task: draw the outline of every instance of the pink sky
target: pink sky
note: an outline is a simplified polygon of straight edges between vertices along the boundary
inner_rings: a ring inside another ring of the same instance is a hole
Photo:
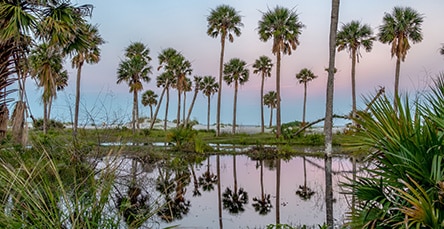
[[[325,101],[326,73],[324,69],[328,64],[328,34],[330,15],[330,2],[321,0],[299,1],[267,1],[263,0],[227,1],[176,0],[158,1],[129,0],[124,3],[115,0],[97,1],[75,1],[79,4],[90,3],[95,6],[91,23],[99,25],[99,30],[107,43],[102,48],[102,61],[98,64],[85,67],[83,71],[81,121],[86,122],[89,113],[96,121],[116,119],[129,120],[131,116],[132,96],[125,84],[116,85],[116,71],[126,46],[135,41],[145,43],[151,50],[152,64],[154,71],[158,65],[157,55],[162,49],[172,47],[182,52],[192,63],[193,75],[210,75],[218,77],[220,42],[206,35],[207,24],[206,17],[212,9],[221,4],[229,4],[241,13],[244,25],[241,36],[235,38],[234,43],[226,43],[225,61],[235,57],[245,60],[250,66],[250,80],[240,89],[238,105],[238,124],[260,124],[260,77],[252,73],[251,64],[261,55],[268,55],[275,63],[275,57],[271,53],[271,42],[264,43],[259,40],[256,28],[263,12],[278,5],[293,8],[298,12],[301,22],[306,25],[300,37],[300,45],[292,55],[283,57],[282,68],[282,84],[283,122],[302,119],[303,86],[298,84],[294,75],[303,68],[310,68],[319,78],[309,84],[308,95],[307,120],[312,121],[325,115]],[[424,41],[413,45],[401,67],[400,91],[412,93],[425,88],[430,79],[443,70],[444,57],[439,54],[439,48],[444,39],[442,29],[444,2],[439,0],[418,1],[412,0],[357,0],[340,2],[340,23],[346,23],[352,20],[359,20],[370,25],[376,34],[381,23],[384,12],[391,12],[394,6],[410,6],[424,15],[423,31]],[[358,96],[372,94],[381,86],[385,86],[388,93],[393,91],[395,60],[390,58],[390,46],[375,42],[371,53],[362,52],[362,58],[357,67],[357,92]],[[339,52],[336,60],[338,71],[335,81],[335,98],[334,113],[347,114],[351,109],[350,59],[347,52]],[[74,102],[75,69],[69,69],[70,76],[69,87],[60,94],[53,108],[53,117],[57,119],[70,120]],[[230,123],[232,119],[233,89],[224,84],[222,122]],[[28,86],[31,108],[35,116],[41,116],[40,92],[35,87],[35,83],[30,80]],[[192,116],[202,123],[206,123],[206,99],[200,94]],[[151,82],[144,85],[144,90],[151,89],[160,94],[160,90],[155,85],[155,79],[160,72],[153,71]],[[174,119],[176,115],[176,93],[172,92],[169,119]],[[266,91],[275,90],[275,68],[271,79],[266,80]],[[215,122],[216,96],[212,99],[212,112],[211,123]],[[149,110],[141,106],[141,116],[149,116]],[[364,107],[361,97],[358,97],[358,107]],[[158,118],[164,118],[162,107]],[[266,108],[266,121],[270,112]]]

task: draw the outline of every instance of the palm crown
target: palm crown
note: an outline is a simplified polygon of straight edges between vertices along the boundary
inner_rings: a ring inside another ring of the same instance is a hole
[[[227,83],[229,85],[232,83],[237,81],[238,83],[242,85],[249,80],[249,72],[247,68],[246,67],[246,62],[237,58],[234,58],[224,65],[224,75],[225,73],[224,79]]]
[[[391,44],[391,51],[392,57],[396,55],[396,57],[404,61],[406,56],[407,52],[410,48],[409,39],[414,43],[421,42],[423,38],[421,30],[421,25],[423,21],[423,16],[413,9],[409,7],[394,7],[392,14],[386,13],[383,18],[383,25],[379,28],[379,32],[378,37],[381,42]]]
[[[212,37],[215,38],[221,35],[221,39],[225,39],[227,35],[230,42],[233,42],[234,39],[233,34],[237,36],[241,35],[240,27],[244,26],[241,21],[241,17],[238,13],[233,7],[226,5],[221,5],[211,11],[210,15],[207,17],[208,25],[207,34]]]
[[[362,46],[367,52],[371,51],[375,37],[372,36],[373,32],[370,26],[366,24],[362,25],[359,21],[351,21],[350,23],[344,24],[340,30],[337,35],[337,43],[338,51],[346,50],[350,52],[350,56],[352,59],[353,52],[356,52],[357,61],[359,62],[359,57],[361,56],[359,51]]]

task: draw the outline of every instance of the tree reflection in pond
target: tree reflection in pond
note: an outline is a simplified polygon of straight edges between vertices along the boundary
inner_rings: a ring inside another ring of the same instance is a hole
[[[304,155],[303,158],[304,178],[304,183],[303,185],[299,185],[299,189],[296,192],[297,195],[303,200],[309,200],[315,193],[311,188],[307,186],[307,182],[306,165],[306,159]]]
[[[238,188],[237,182],[236,165],[236,155],[233,155],[233,168],[234,184],[234,188],[232,191],[228,186],[222,195],[223,208],[227,210],[231,214],[236,214],[244,212],[245,210],[243,206],[244,205],[248,203],[248,193],[242,188]]]
[[[208,157],[207,162],[207,169],[199,178],[199,185],[202,187],[203,191],[209,191],[207,192],[214,190],[214,184],[216,184],[218,180],[218,176],[211,172],[210,171],[210,157]]]
[[[188,214],[191,205],[189,200],[186,200],[185,196],[186,192],[186,187],[190,182],[190,178],[191,174],[186,165],[189,163],[184,163],[183,159],[179,158],[175,158],[167,165],[162,168],[159,167],[159,176],[157,180],[156,188],[161,194],[164,198],[164,203],[160,210],[156,213],[163,221],[167,222],[171,222],[175,220],[182,219],[184,215]]]
[[[260,166],[260,181],[261,191],[261,195],[258,199],[258,197],[254,197],[253,200],[254,203],[251,205],[254,207],[255,211],[259,213],[261,215],[266,215],[271,211],[272,205],[270,199],[270,194],[266,194],[264,191],[263,171],[263,159],[261,159],[260,161],[259,159],[259,164],[256,164],[256,168]]]

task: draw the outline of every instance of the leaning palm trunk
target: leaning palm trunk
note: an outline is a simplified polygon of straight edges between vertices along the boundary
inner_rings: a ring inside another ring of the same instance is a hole
[[[198,90],[196,89],[194,94],[193,97],[191,104],[189,108],[187,116],[185,120],[185,126],[187,126],[189,121],[190,121],[190,117],[194,106],[195,102],[196,99],[198,94]]]
[[[167,118],[168,116],[169,100],[169,89],[167,86],[166,91],[166,107],[165,112],[164,125],[164,129],[166,132],[167,128],[167,124],[168,120]]]
[[[163,97],[165,93],[166,89],[166,87],[164,87],[162,91],[161,96],[160,95],[159,101],[156,107],[155,113],[154,114],[154,118],[152,115],[150,127],[149,129],[152,130],[153,127],[157,118],[158,112],[160,107],[162,103]]]

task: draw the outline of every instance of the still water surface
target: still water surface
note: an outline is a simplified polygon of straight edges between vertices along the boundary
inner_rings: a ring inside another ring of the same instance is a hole
[[[296,226],[316,226],[325,222],[324,179],[324,159],[309,157],[294,157],[288,160],[281,159],[269,160],[253,160],[249,157],[244,155],[216,155],[205,158],[200,158],[199,163],[187,162],[180,157],[167,162],[144,163],[130,158],[119,158],[118,179],[115,186],[119,193],[126,193],[130,184],[136,184],[150,200],[151,205],[158,204],[163,211],[147,221],[144,226],[152,228],[164,228],[170,226],[177,225],[181,228],[264,228],[269,224],[281,223]],[[334,199],[335,197],[334,210],[336,223],[341,224],[345,219],[345,214],[349,208],[347,198],[341,192],[340,182],[345,180],[351,170],[351,164],[349,160],[344,158],[333,158],[333,167]],[[165,205],[167,200],[174,201],[174,205]],[[303,192],[304,185],[309,188]],[[217,177],[219,166],[219,173],[219,184]]]

